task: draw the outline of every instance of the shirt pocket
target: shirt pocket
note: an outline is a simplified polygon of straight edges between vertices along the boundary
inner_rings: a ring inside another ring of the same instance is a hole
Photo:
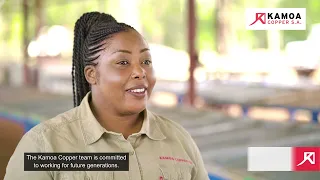
[[[109,171],[63,171],[59,173],[58,178],[54,178],[57,180],[114,180],[113,172]]]
[[[178,164],[165,163],[161,163],[159,166],[159,180],[190,180],[192,179],[192,175],[193,165],[188,164],[184,164],[176,163]]]

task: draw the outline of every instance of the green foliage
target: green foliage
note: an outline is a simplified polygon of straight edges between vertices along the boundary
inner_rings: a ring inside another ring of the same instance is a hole
[[[291,41],[298,41],[305,40],[307,37],[309,32],[310,32],[312,24],[320,23],[320,1],[318,0],[303,0],[305,1],[299,0],[283,0],[279,3],[278,7],[297,8],[305,7],[306,8],[307,18],[307,24],[306,22],[307,29],[304,31],[288,31],[288,30],[283,32],[283,44],[285,44]]]
[[[46,25],[50,26],[55,25],[63,25],[68,27],[73,28],[74,24],[79,17],[85,12],[90,11],[97,11],[99,7],[99,1],[79,0],[82,2],[76,1],[69,1],[67,4],[65,1],[59,0],[55,0],[57,1],[47,1],[45,9],[46,14],[45,15]]]
[[[167,1],[149,0],[145,0],[140,6],[140,16],[143,27],[143,32],[147,39],[152,42],[157,43],[162,43],[166,45],[177,49],[181,49],[185,50],[187,48],[186,44],[187,34],[186,21],[185,17],[187,16],[185,0],[177,1]]]
[[[216,42],[215,37],[216,30],[215,28],[214,5],[214,1],[206,1],[200,2],[198,0],[197,7],[197,45],[199,50],[214,50]]]

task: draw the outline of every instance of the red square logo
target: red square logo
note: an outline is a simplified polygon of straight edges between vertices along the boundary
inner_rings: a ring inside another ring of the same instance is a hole
[[[293,151],[292,154],[293,155],[292,160],[292,166],[293,164],[292,170],[295,171],[319,171],[320,169],[320,148],[316,147],[293,147],[292,150]]]

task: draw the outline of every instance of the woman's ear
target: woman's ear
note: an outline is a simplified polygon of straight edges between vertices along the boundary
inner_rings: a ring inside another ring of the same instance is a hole
[[[98,78],[97,75],[97,68],[96,70],[95,66],[89,65],[85,67],[84,70],[85,77],[87,81],[90,85],[94,85],[97,84],[98,79],[96,78]]]

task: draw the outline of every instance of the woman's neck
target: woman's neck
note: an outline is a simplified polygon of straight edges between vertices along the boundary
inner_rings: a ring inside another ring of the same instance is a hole
[[[115,110],[109,105],[105,106],[107,104],[100,102],[92,97],[90,101],[89,100],[90,107],[94,115],[98,121],[101,125],[103,127],[107,130],[110,131],[123,134],[123,135],[127,140],[127,137],[134,133],[138,133],[141,129],[143,122],[143,115],[142,113],[127,115],[123,115],[119,113],[115,112]]]

